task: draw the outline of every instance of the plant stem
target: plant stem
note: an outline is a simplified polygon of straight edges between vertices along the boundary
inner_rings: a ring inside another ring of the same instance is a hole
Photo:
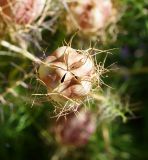
[[[27,51],[16,46],[9,43],[9,42],[2,40],[0,43],[3,47],[7,48],[17,53],[21,53],[20,54],[34,62],[39,64],[43,62],[38,58],[33,55]]]

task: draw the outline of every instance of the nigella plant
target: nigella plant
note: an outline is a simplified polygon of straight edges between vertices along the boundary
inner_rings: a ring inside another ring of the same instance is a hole
[[[68,112],[76,109],[76,106],[80,105],[86,101],[91,95],[94,86],[98,87],[99,89],[100,80],[99,82],[101,72],[103,72],[103,70],[98,71],[98,69],[93,59],[93,55],[91,55],[89,50],[84,51],[82,50],[77,50],[72,48],[68,46],[62,46],[64,47],[60,47],[56,50],[49,56],[45,59],[44,63],[40,65],[38,72],[39,72],[39,78],[42,83],[46,86],[48,94],[47,94],[50,99],[59,106],[60,110],[61,110],[60,115],[66,114]]]
[[[50,16],[51,4],[51,0],[41,0],[43,1],[37,0],[1,0],[0,3],[0,33],[1,37],[0,39],[11,40],[11,42],[15,43],[23,48],[27,49],[30,43],[36,44],[36,47],[40,48],[39,41],[40,39],[41,41],[41,33],[44,28],[49,28],[49,31],[51,27],[49,18],[46,17]]]
[[[86,50],[82,50],[74,49],[69,46],[62,46],[57,49],[49,56],[47,56],[43,62],[39,65],[38,74],[38,78],[42,85],[46,88],[47,92],[46,94],[36,93],[35,96],[43,96],[45,95],[50,102],[52,102],[55,108],[56,117],[59,118],[67,115],[72,112],[77,112],[79,107],[81,104],[84,108],[90,106],[95,106],[96,111],[99,115],[101,110],[102,114],[100,117],[106,118],[104,117],[116,117],[116,115],[121,115],[122,105],[117,99],[118,95],[116,98],[111,98],[113,94],[105,95],[106,93],[102,91],[102,87],[101,87],[104,83],[102,79],[103,75],[108,73],[109,69],[104,69],[104,62],[97,64],[95,56],[102,51],[94,48],[90,48]],[[114,113],[115,110],[118,111]],[[107,112],[110,116],[106,114]],[[115,109],[116,107],[119,109]]]
[[[41,14],[44,8],[46,1],[46,0],[41,1],[37,0],[18,0],[1,0],[0,2],[1,10],[3,17],[5,21],[11,21],[11,23],[15,23],[23,25],[24,24],[28,24],[32,22],[38,18]]]
[[[83,38],[88,38],[92,40],[95,40],[99,38],[103,41],[105,42],[106,39],[108,34],[111,36],[108,36],[113,38],[111,39],[115,39],[116,36],[118,31],[116,23],[118,22],[121,17],[122,13],[120,9],[120,5],[115,2],[116,1],[110,0],[85,0],[87,1],[79,0],[72,0],[70,1],[64,1],[63,3],[66,11],[65,16],[65,25],[69,34],[76,30],[77,29],[79,29],[79,35]],[[120,13],[119,14],[119,9],[120,11]]]
[[[55,137],[58,142],[63,145],[69,146],[73,146],[77,147],[84,146],[88,141],[91,136],[95,131],[96,127],[96,115],[92,112],[90,110],[86,110],[81,108],[79,108],[79,112],[77,114],[71,113],[66,117],[66,120],[64,117],[60,117],[60,119],[55,123],[54,128]]]
[[[94,48],[89,48],[85,50],[72,48],[71,45],[67,44],[58,48],[43,60],[40,59],[32,54],[28,51],[20,48],[9,43],[3,40],[1,43],[2,46],[20,54],[28,58],[35,63],[38,67],[36,77],[41,87],[47,90],[43,93],[39,86],[32,95],[36,97],[34,98],[40,99],[44,97],[51,108],[51,103],[54,108],[51,113],[56,120],[67,118],[67,122],[62,122],[64,123],[58,125],[56,132],[58,141],[63,144],[68,144],[76,146],[80,146],[86,143],[91,135],[95,130],[96,123],[101,123],[106,121],[111,120],[118,116],[122,117],[125,121],[124,111],[119,96],[112,96],[112,93],[106,94],[104,87],[102,87],[104,83],[102,79],[104,75],[109,72],[109,68],[104,67],[105,59],[103,62],[96,58],[97,54],[108,52],[107,50],[105,51]],[[25,74],[24,79],[25,80],[30,78],[29,75],[32,76],[32,70],[30,74]],[[24,81],[20,81],[15,84],[20,84],[24,86],[29,87],[22,82]],[[72,132],[76,132],[77,137],[71,137]],[[5,94],[0,97],[4,104]],[[75,127],[74,123],[79,123],[80,126]],[[84,110],[90,108],[89,112],[84,112]],[[33,99],[32,106],[35,104],[35,99]],[[71,126],[71,129],[67,130],[67,126]],[[13,91],[14,96],[16,96],[15,91],[14,93],[15,87]],[[92,116],[94,116],[95,120],[93,120]],[[12,87],[10,90],[12,93]],[[79,118],[77,120],[77,114]],[[18,67],[19,69],[22,67]]]

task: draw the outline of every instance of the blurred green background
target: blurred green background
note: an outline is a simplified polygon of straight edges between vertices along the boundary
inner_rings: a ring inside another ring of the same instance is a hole
[[[133,115],[127,115],[128,121],[124,124],[120,118],[118,118],[108,125],[103,126],[108,132],[110,140],[109,146],[105,144],[105,141],[100,127],[91,138],[89,142],[85,147],[77,148],[70,148],[68,153],[64,147],[56,143],[52,135],[48,129],[53,120],[49,118],[52,106],[49,106],[48,102],[41,103],[42,99],[32,107],[29,107],[33,100],[33,97],[29,98],[32,92],[38,92],[31,87],[38,85],[38,84],[33,77],[30,81],[27,77],[24,77],[30,71],[31,66],[33,70],[33,64],[31,64],[26,60],[21,60],[17,57],[7,56],[0,56],[0,94],[2,95],[6,89],[8,83],[11,87],[17,79],[20,80],[23,76],[25,83],[30,84],[29,89],[24,89],[24,87],[14,86],[14,89],[17,95],[9,93],[6,95],[8,104],[0,104],[0,160],[48,160],[46,159],[56,160],[57,157],[62,160],[83,160],[148,160],[148,82],[148,0],[123,0],[123,7],[126,6],[126,11],[118,24],[120,31],[115,42],[111,42],[104,45],[100,44],[97,47],[101,49],[119,48],[112,50],[113,54],[108,56],[106,66],[115,62],[116,62],[119,69],[112,72],[104,81],[111,86],[121,94],[122,98],[126,97]],[[47,33],[43,34],[46,40],[50,42],[49,50],[53,50],[62,44],[62,43],[67,37],[64,29],[59,28],[55,34],[48,37]],[[18,72],[21,67],[22,68],[26,68],[25,71]],[[19,65],[19,68],[13,65]],[[0,49],[3,50],[2,46]]]

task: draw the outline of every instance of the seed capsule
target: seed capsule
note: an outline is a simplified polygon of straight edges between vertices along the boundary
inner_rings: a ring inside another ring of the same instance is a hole
[[[71,31],[75,23],[75,28],[79,28],[84,34],[93,33],[104,27],[105,27],[106,24],[108,20],[112,14],[113,13],[113,9],[111,0],[87,0],[85,1],[81,0],[77,0],[73,2],[69,2],[68,4],[71,14],[68,14],[67,17],[67,26],[69,31]],[[70,21],[73,21],[74,23],[73,25]]]
[[[94,65],[93,61],[90,57],[83,54],[78,53],[76,50],[66,46],[63,46],[54,51],[51,55],[46,58],[45,62],[47,65],[44,64],[40,65],[39,70],[39,77],[43,82],[46,86],[49,93],[57,93],[57,95],[53,94],[52,96],[51,94],[51,98],[57,101],[63,100],[63,98],[58,98],[61,96],[66,97],[72,99],[80,99],[86,96],[90,91],[92,87],[92,81],[91,83],[93,72],[94,74]]]
[[[95,115],[91,113],[93,112],[87,111],[86,111],[83,109],[81,109],[77,115],[77,117],[74,113],[68,114],[70,115],[66,116],[66,120],[64,117],[60,117],[60,118],[55,125],[55,127],[54,128],[57,141],[61,143],[62,144],[66,145],[79,146],[85,145],[88,141],[90,137],[94,132],[96,128],[96,122]]]
[[[2,9],[2,13],[1,13],[4,19],[6,19],[12,22],[14,22],[18,24],[26,24],[31,23],[38,18],[41,14],[45,5],[46,1],[47,0],[0,0],[0,6]]]

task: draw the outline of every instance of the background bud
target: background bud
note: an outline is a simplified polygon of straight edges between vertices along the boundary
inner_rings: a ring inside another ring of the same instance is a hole
[[[107,22],[111,16],[113,11],[112,4],[111,0],[86,0],[88,1],[76,0],[78,1],[70,2],[69,4],[69,8],[71,12],[71,14],[68,14],[67,17],[67,26],[69,31],[71,31],[73,27],[73,24],[69,22],[73,19],[73,21],[75,24],[75,28],[79,28],[83,33],[89,33],[96,32],[96,31],[105,27]]]
[[[32,22],[41,15],[42,12],[46,2],[46,0],[0,0],[0,6],[2,9],[2,14],[4,18],[12,22],[14,21],[19,24],[27,24]]]
[[[96,128],[96,123],[94,115],[89,111],[87,111],[83,109],[82,108],[76,116],[75,113],[72,113],[67,116],[66,119],[64,117],[60,117],[60,118],[57,122],[55,126],[55,132],[57,140],[58,141],[61,143],[66,145],[79,146],[85,145],[88,141],[91,135],[92,135]]]

